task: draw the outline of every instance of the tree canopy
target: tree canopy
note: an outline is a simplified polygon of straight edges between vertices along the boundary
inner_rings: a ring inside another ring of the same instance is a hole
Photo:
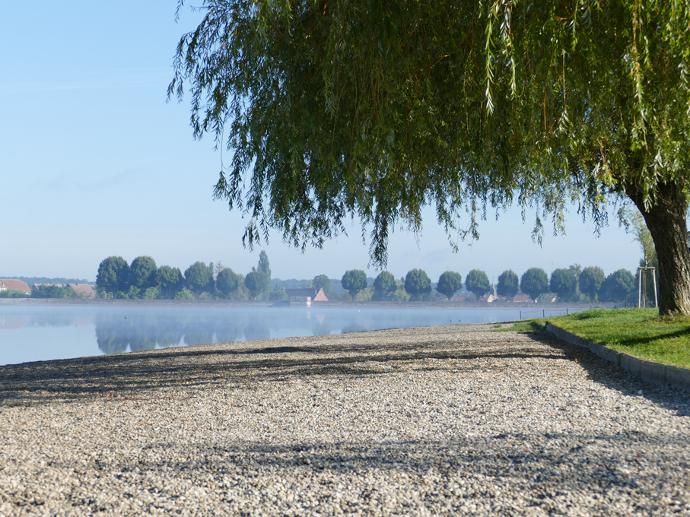
[[[389,271],[381,271],[374,280],[373,289],[374,287],[373,300],[388,300],[393,297],[397,289],[397,284],[394,276]]]
[[[201,293],[205,291],[213,291],[214,284],[213,271],[212,265],[197,261],[186,269],[184,275],[187,288],[196,293]]]
[[[157,276],[157,281],[162,293],[165,297],[172,297],[183,288],[185,282],[181,272],[178,267],[162,266],[158,269]]]
[[[266,276],[270,282],[271,276],[271,272],[269,260],[266,252],[262,250],[260,253],[258,263],[256,270],[260,273]]]
[[[549,281],[545,271],[539,268],[531,268],[523,273],[520,283],[520,288],[522,292],[528,295],[533,299],[537,299],[542,294],[546,292],[549,286]]]
[[[500,274],[498,278],[497,289],[497,294],[507,297],[512,297],[516,295],[518,291],[519,284],[519,280],[517,274],[511,270],[506,270]]]
[[[404,286],[405,290],[411,295],[413,299],[417,300],[427,295],[431,292],[431,282],[426,272],[421,269],[412,269],[406,274]]]
[[[451,271],[446,271],[440,275],[436,289],[450,300],[455,293],[462,287],[462,278],[459,273]]]
[[[535,210],[535,236],[540,236],[545,219],[550,218],[556,231],[562,229],[564,211],[571,201],[598,226],[606,223],[605,201],[627,198],[639,208],[654,239],[659,257],[662,312],[690,312],[690,255],[685,241],[688,187],[690,178],[690,3],[685,0],[627,0],[421,1],[367,2],[360,0],[277,2],[270,0],[199,0],[204,14],[197,28],[180,38],[169,95],[182,97],[187,87],[191,98],[191,122],[195,137],[210,133],[233,153],[221,170],[214,194],[249,214],[244,240],[252,246],[274,226],[295,246],[318,245],[342,230],[344,218],[356,213],[369,231],[372,256],[377,263],[385,262],[388,236],[398,222],[419,229],[423,206],[432,205],[450,237],[478,236],[478,221],[490,208],[499,211],[513,202]]]
[[[599,295],[600,300],[606,302],[625,301],[633,294],[635,287],[635,278],[628,270],[620,269],[608,275],[602,284]]]
[[[366,273],[362,270],[355,269],[353,270],[349,270],[345,272],[341,280],[341,284],[344,289],[349,292],[353,301],[359,292],[367,287],[367,280]]]
[[[557,294],[560,300],[574,300],[577,298],[578,282],[578,275],[575,269],[571,268],[559,268],[552,272],[549,285],[551,291]]]
[[[590,266],[583,269],[579,276],[579,287],[581,292],[588,296],[591,301],[597,300],[598,294],[605,277],[603,270],[601,268],[594,266]]]
[[[235,292],[239,288],[241,281],[241,277],[233,272],[231,268],[223,268],[218,274],[216,280],[216,289],[226,297],[228,297]]]
[[[155,285],[156,283],[156,274],[158,270],[156,263],[153,258],[146,256],[139,256],[133,260],[130,266],[130,284],[140,289],[146,289]]]
[[[467,275],[465,282],[466,289],[479,297],[483,296],[491,291],[491,285],[485,272],[477,269],[472,269]]]
[[[244,282],[246,287],[249,291],[250,295],[252,299],[256,299],[264,293],[268,289],[269,283],[266,275],[255,270],[254,270],[245,276]]]
[[[113,296],[120,291],[124,291],[128,289],[129,275],[129,266],[123,258],[118,256],[112,256],[105,259],[99,264],[96,282],[97,288],[100,292]]]
[[[330,279],[325,274],[321,274],[314,277],[312,281],[312,286],[316,289],[322,289],[328,294],[330,287]]]

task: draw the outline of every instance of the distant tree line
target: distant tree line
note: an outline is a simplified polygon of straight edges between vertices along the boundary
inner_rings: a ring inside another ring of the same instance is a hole
[[[59,285],[33,285],[31,292],[31,297],[34,298],[68,299],[81,297],[70,286],[66,285],[65,286]]]
[[[553,271],[550,276],[541,268],[530,268],[519,277],[513,270],[506,270],[499,275],[497,283],[493,285],[484,271],[477,269],[470,270],[464,280],[464,291],[471,293],[478,299],[493,294],[506,299],[512,299],[521,292],[533,301],[596,302],[630,303],[636,291],[636,279],[628,270],[620,269],[606,276],[601,268],[592,266],[583,269],[576,264],[568,268],[560,268]],[[341,280],[342,288],[348,292],[352,300],[364,300],[369,299],[377,301],[426,300],[434,297],[433,289],[449,300],[463,289],[463,279],[459,272],[449,271],[442,273],[434,287],[427,273],[421,269],[412,269],[399,281],[388,271],[381,272],[369,287],[364,270],[347,270]]]
[[[103,298],[140,299],[214,299],[279,301],[287,299],[286,288],[310,287],[324,290],[331,300],[342,299],[364,301],[414,301],[446,298],[450,300],[459,293],[470,293],[479,300],[491,294],[511,300],[520,293],[534,301],[597,302],[630,303],[636,291],[636,278],[628,270],[620,269],[606,276],[601,268],[592,266],[583,268],[577,265],[555,269],[550,276],[541,268],[530,268],[520,276],[512,270],[503,271],[493,285],[485,271],[471,269],[464,278],[457,271],[444,271],[434,285],[424,269],[412,269],[403,277],[398,279],[389,271],[382,271],[374,278],[368,278],[364,270],[356,269],[346,271],[338,284],[321,273],[310,280],[272,280],[268,256],[262,250],[257,266],[245,275],[239,274],[219,264],[196,261],[183,272],[178,268],[165,265],[158,267],[153,258],[146,256],[137,257],[129,264],[121,257],[108,257],[99,264],[96,284],[98,295]]]
[[[261,251],[257,266],[244,276],[219,264],[198,261],[192,264],[183,272],[178,268],[165,265],[158,267],[154,259],[148,256],[137,256],[129,265],[122,257],[112,256],[105,259],[99,264],[96,282],[97,293],[100,297],[110,299],[210,299],[219,298],[241,300],[259,300],[285,297],[283,292],[274,293],[271,289],[271,272],[267,254]]]
[[[84,298],[84,295],[74,290],[71,285],[47,284],[38,284],[36,285],[30,285],[30,291],[29,293],[12,290],[0,291],[0,298],[29,298],[52,299],[75,299]]]

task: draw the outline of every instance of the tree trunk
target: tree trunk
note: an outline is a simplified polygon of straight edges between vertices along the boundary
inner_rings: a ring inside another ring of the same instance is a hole
[[[688,248],[688,240],[686,219],[688,207],[688,202],[682,188],[672,183],[658,184],[655,205],[646,209],[638,192],[627,192],[643,215],[654,242],[658,259],[659,297],[659,310],[661,315],[670,315],[677,314],[690,315],[690,252]]]

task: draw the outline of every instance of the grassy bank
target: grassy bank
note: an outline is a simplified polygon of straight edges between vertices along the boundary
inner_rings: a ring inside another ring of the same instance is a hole
[[[547,321],[583,338],[642,359],[661,363],[690,368],[690,317],[660,318],[656,309],[618,309],[612,310],[594,309],[566,316],[551,318],[521,324],[522,329],[542,325]]]

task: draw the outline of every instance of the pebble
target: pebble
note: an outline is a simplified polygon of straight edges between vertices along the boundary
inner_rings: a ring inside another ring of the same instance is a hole
[[[690,397],[684,392],[644,385],[590,355],[543,338],[482,326],[459,325],[196,347],[0,367],[0,515],[180,513],[184,515],[218,513],[424,515],[469,513],[490,514],[573,515],[690,514]]]

